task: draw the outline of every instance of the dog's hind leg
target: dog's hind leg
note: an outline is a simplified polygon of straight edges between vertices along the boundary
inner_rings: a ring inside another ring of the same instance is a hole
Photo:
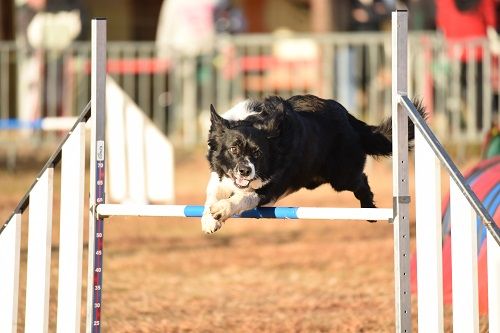
[[[365,173],[361,173],[357,180],[352,182],[339,184],[338,182],[330,182],[331,186],[337,191],[342,191],[346,190],[351,191],[360,202],[361,208],[376,208],[373,199],[374,199],[374,195],[368,183],[367,177]],[[375,222],[377,221],[369,220],[369,222]]]
[[[361,174],[359,183],[357,188],[353,190],[353,192],[355,196],[360,202],[361,208],[376,208],[376,207],[373,201],[374,196],[368,183],[367,177],[365,173]]]
[[[363,173],[360,178],[360,180],[358,188],[353,191],[353,192],[355,196],[360,202],[361,208],[376,208],[376,207],[373,200],[374,196],[368,183],[367,176]],[[369,223],[378,222],[375,220],[368,220]]]

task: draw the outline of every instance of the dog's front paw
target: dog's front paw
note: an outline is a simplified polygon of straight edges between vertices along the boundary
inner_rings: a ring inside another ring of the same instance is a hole
[[[201,219],[202,231],[208,234],[210,233],[214,233],[216,231],[221,228],[222,224],[221,222],[213,218],[213,216],[209,213],[205,213],[202,217]]]
[[[231,209],[231,204],[229,200],[226,199],[218,201],[210,206],[210,212],[214,219],[219,220],[217,221],[223,222],[233,215],[233,213]]]

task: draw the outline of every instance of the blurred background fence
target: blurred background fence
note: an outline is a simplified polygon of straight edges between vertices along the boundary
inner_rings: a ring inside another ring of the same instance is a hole
[[[177,147],[189,148],[205,142],[209,107],[212,102],[221,113],[243,98],[260,98],[274,93],[284,97],[299,94],[310,93],[326,98],[338,99],[352,113],[371,123],[377,123],[390,114],[391,55],[390,34],[383,32],[302,34],[278,33],[269,34],[219,35],[212,51],[192,57],[163,57],[164,51],[153,42],[110,42],[108,46],[108,72]],[[487,39],[470,40],[466,43],[450,45],[435,31],[413,33],[410,37],[409,67],[410,79],[410,95],[422,98],[430,113],[433,127],[440,139],[449,144],[478,143],[493,122],[499,123],[500,76],[498,69],[498,58],[491,50]],[[76,116],[90,100],[90,46],[84,42],[75,43],[61,51],[28,51],[18,47],[14,42],[1,42],[0,47],[0,121],[13,118],[29,121],[45,117]],[[38,93],[30,94],[30,83],[23,78],[31,71],[40,71],[41,84],[37,84]]]

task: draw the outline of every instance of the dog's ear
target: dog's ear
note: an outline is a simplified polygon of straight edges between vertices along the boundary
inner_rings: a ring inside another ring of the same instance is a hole
[[[254,124],[254,127],[260,130],[267,131],[267,138],[272,138],[276,137],[280,135],[282,125],[285,114],[285,106],[283,100],[277,104],[271,105],[272,110],[267,110],[268,116],[264,119]]]
[[[211,124],[212,128],[219,129],[223,129],[225,126],[226,128],[228,127],[227,120],[221,117],[216,111],[213,105],[211,103],[210,108],[210,114]]]

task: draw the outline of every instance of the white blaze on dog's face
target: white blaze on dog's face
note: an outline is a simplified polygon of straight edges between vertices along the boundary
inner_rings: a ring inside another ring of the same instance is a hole
[[[209,138],[209,159],[211,164],[212,170],[216,171],[221,177],[226,177],[232,180],[235,186],[239,189],[256,190],[267,184],[269,177],[269,162],[270,144],[266,132],[256,128],[249,123],[237,116],[236,112],[232,113],[231,119],[240,119],[232,121],[220,117],[212,107],[211,114],[212,123]],[[245,112],[239,111],[240,116]],[[250,116],[253,112],[247,112]]]

